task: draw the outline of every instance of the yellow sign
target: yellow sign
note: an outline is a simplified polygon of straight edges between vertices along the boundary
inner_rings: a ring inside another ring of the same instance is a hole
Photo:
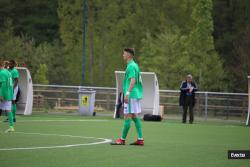
[[[88,96],[82,96],[82,106],[88,106]]]

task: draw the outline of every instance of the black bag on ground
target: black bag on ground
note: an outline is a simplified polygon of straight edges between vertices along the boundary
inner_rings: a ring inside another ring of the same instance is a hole
[[[161,121],[162,119],[160,115],[159,115],[145,114],[143,118],[144,121]]]
[[[123,117],[123,105],[124,97],[122,92],[120,92],[119,95],[115,110],[116,110],[116,113],[115,118],[119,118]]]

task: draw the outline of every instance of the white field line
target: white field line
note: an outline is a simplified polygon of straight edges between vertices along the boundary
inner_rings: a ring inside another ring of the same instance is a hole
[[[60,119],[56,119],[54,120],[20,120],[17,122],[106,122],[109,120],[77,120],[79,119],[74,120]]]
[[[47,149],[64,148],[74,147],[85,146],[95,145],[109,143],[113,140],[103,138],[91,137],[79,136],[67,135],[57,134],[53,134],[35,133],[17,132],[12,132],[15,133],[30,135],[34,135],[49,136],[54,136],[65,137],[76,138],[87,139],[102,140],[98,142],[87,143],[81,144],[70,144],[66,145],[50,146],[31,147],[26,147],[8,148],[0,148],[0,151],[6,151],[23,150],[30,150],[43,149]]]

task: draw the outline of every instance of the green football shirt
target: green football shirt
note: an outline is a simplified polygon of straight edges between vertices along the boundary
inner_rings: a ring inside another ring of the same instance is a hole
[[[10,72],[12,76],[13,83],[14,85],[14,79],[19,78],[19,73],[17,69],[15,68],[11,68],[13,69],[9,69],[9,73]]]
[[[11,73],[8,70],[4,69],[0,69],[0,96],[4,98],[3,99],[7,101],[11,101],[13,98],[13,85]]]
[[[135,78],[135,84],[130,93],[129,98],[136,99],[142,99],[143,97],[143,88],[142,81],[140,73],[140,69],[138,65],[132,60],[127,63],[127,67],[126,69],[123,83],[124,87],[123,90],[125,95],[128,90],[131,80],[131,78]]]

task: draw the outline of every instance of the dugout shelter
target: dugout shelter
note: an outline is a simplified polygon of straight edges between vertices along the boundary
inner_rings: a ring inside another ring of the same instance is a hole
[[[143,72],[139,73],[141,74],[143,84],[144,96],[141,102],[142,112],[140,115],[142,118],[145,114],[160,115],[159,96],[159,86],[157,77],[155,73],[153,72]],[[118,106],[120,101],[120,96],[123,91],[123,81],[125,72],[123,71],[115,71],[116,83],[116,106]],[[120,112],[116,109],[118,108],[116,107],[113,118],[117,118],[117,112]]]
[[[19,77],[18,83],[20,94],[19,93],[19,98],[17,104],[17,114],[26,115],[30,115],[32,114],[33,100],[33,88],[32,79],[29,70],[25,67],[16,67],[16,68],[19,72],[20,76]]]

